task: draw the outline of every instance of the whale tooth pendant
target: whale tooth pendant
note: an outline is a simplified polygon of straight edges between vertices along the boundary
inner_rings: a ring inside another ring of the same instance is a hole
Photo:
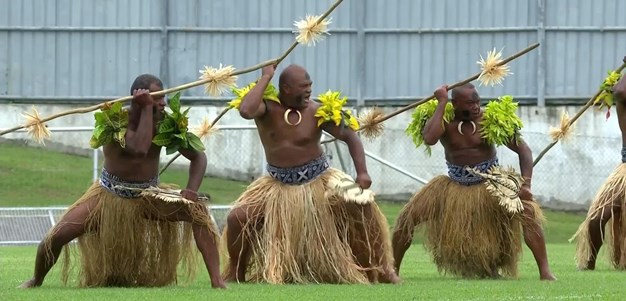
[[[284,114],[284,120],[287,124],[292,126],[296,126],[300,124],[302,120],[302,116],[300,112],[298,110],[294,111],[297,113],[298,117],[298,121],[294,124],[289,122],[288,116],[291,111],[292,113],[292,109],[287,109]]]
[[[463,136],[464,135],[462,131],[462,126],[464,122],[465,121],[460,121],[457,127],[457,131]],[[474,122],[475,121],[470,121],[470,125],[471,123],[473,130],[472,129],[472,134],[473,136],[476,132],[476,126]]]

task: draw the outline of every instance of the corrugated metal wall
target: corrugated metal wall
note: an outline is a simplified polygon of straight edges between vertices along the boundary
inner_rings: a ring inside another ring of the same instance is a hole
[[[592,1],[588,0],[479,0],[345,0],[332,15],[331,36],[313,48],[300,46],[282,64],[295,63],[308,67],[314,81],[314,94],[336,88],[360,103],[401,102],[428,94],[441,84],[458,81],[478,71],[477,60],[492,48],[503,49],[507,56],[537,41],[543,43],[540,48],[511,63],[514,75],[506,80],[503,87],[481,87],[480,91],[485,98],[511,93],[519,99],[541,104],[586,99],[594,93],[608,70],[617,67],[626,53],[626,27],[620,13],[626,11],[626,2],[615,0]],[[133,0],[0,0],[0,99],[41,101],[98,100],[126,95],[131,81],[137,74],[149,72],[161,76],[169,87],[196,80],[203,66],[225,64],[243,68],[280,55],[293,41],[293,22],[309,14],[322,14],[334,0],[305,1],[301,0]],[[210,100],[199,86],[183,93],[187,99]],[[242,76],[238,84],[246,84],[258,76],[259,72]]]

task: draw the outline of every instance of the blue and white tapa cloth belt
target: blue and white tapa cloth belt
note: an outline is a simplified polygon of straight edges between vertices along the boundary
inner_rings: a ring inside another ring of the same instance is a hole
[[[159,182],[158,176],[148,181],[142,182],[131,182],[123,180],[118,177],[111,174],[103,168],[99,182],[104,188],[120,197],[125,198],[136,198],[140,197],[141,191],[136,189],[145,189],[152,186],[158,186]]]
[[[321,156],[301,166],[286,168],[277,167],[267,164],[267,170],[270,176],[279,181],[285,184],[296,185],[304,184],[315,179],[330,167],[328,160],[325,154],[322,154]]]
[[[446,162],[448,169],[448,176],[454,181],[461,185],[468,186],[475,185],[483,182],[484,178],[478,175],[476,175],[467,170],[465,166],[456,165]],[[494,156],[494,158],[476,164],[472,167],[477,169],[481,172],[486,173],[491,167],[499,165],[498,158]]]

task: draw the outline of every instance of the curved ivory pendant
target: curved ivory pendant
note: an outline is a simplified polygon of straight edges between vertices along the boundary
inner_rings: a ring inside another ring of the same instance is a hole
[[[300,112],[296,110],[295,112],[297,113],[298,117],[298,121],[294,124],[290,123],[288,117],[289,113],[292,112],[292,109],[287,109],[284,114],[284,119],[285,123],[286,123],[292,126],[296,126],[300,124],[302,119],[302,116]]]
[[[457,127],[457,131],[463,136],[464,135],[462,131],[462,126],[464,122],[465,121],[460,121]],[[473,136],[476,132],[476,126],[474,122],[472,121],[470,121],[470,123],[472,126],[473,127],[472,134]]]

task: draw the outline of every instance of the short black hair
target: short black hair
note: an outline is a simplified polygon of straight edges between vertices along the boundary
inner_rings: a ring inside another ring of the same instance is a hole
[[[472,99],[475,100],[480,100],[480,98],[476,90],[475,91],[475,86],[471,83],[467,83],[465,84],[460,86],[452,89],[451,94],[451,98],[454,100],[462,90],[470,89],[474,90],[472,94]]]
[[[137,77],[132,84],[130,90],[130,95],[132,95],[134,90],[141,89],[149,89],[150,85],[155,84],[159,86],[161,88],[163,88],[163,84],[161,80],[157,77],[151,74],[142,74]]]

